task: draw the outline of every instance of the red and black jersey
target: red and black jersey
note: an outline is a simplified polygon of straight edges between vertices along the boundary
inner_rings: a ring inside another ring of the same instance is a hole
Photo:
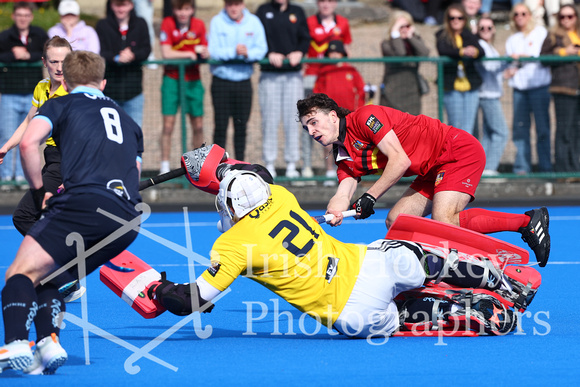
[[[313,93],[322,93],[326,94],[336,102],[340,106],[348,109],[352,111],[360,107],[364,106],[365,102],[364,80],[358,71],[354,67],[344,63],[340,63],[337,65],[325,65],[320,68],[319,74],[313,89]]]
[[[180,51],[188,51],[195,52],[195,47],[199,45],[207,46],[206,31],[204,22],[200,19],[192,17],[190,21],[189,28],[185,31],[180,30],[177,25],[175,18],[172,16],[163,19],[161,27],[160,40],[160,45],[171,45],[173,50]],[[191,65],[186,67],[186,72],[185,77],[186,81],[200,80],[199,65]],[[179,79],[179,74],[178,67],[174,66],[165,66],[164,75],[174,79]]]
[[[437,165],[439,156],[444,152],[444,145],[451,126],[442,123],[438,120],[422,115],[415,116],[388,107],[373,105],[367,105],[351,113],[340,121],[339,140],[343,143],[334,149],[335,161],[338,167],[337,175],[340,181],[349,176],[360,180],[360,176],[382,173],[389,159],[378,149],[377,145],[390,130],[394,131],[406,154],[411,161],[411,165],[404,176],[419,175],[423,176],[432,168]]]
[[[310,45],[307,54],[307,58],[324,58],[330,41],[339,40],[346,44],[350,44],[352,40],[348,19],[339,15],[335,15],[335,26],[329,30],[325,29],[321,22],[319,15],[313,15],[307,18],[307,23],[311,38]],[[305,75],[317,75],[321,64],[311,63],[305,68]]]

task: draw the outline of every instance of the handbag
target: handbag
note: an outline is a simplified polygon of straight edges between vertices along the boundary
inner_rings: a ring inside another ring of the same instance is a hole
[[[430,91],[430,86],[427,80],[418,72],[417,73],[417,78],[419,90],[420,95],[422,96],[428,94]]]

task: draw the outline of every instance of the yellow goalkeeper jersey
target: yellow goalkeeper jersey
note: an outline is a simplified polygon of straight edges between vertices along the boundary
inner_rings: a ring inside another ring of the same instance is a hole
[[[327,326],[331,326],[339,315],[350,296],[366,252],[366,245],[349,244],[341,242],[330,236],[300,207],[294,195],[281,186],[271,185],[272,194],[266,203],[245,216],[229,230],[217,239],[211,251],[211,266],[202,275],[205,280],[222,292],[240,275],[252,279],[268,288],[301,311],[307,313]]]
[[[68,94],[68,92],[63,88],[62,84],[60,85],[54,94],[50,94],[51,87],[51,83],[50,78],[45,78],[38,83],[34,90],[33,94],[32,105],[36,107],[36,108],[40,108],[48,99],[60,97]],[[52,146],[56,146],[55,141],[51,137],[46,140],[46,144]]]

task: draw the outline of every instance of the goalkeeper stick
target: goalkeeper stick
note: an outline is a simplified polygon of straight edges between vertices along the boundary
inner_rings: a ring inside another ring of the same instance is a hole
[[[187,169],[184,167],[179,168],[175,169],[163,174],[158,175],[152,178],[146,180],[140,181],[139,186],[139,192],[154,185],[176,178],[185,174]]]
[[[314,216],[312,217],[318,224],[327,223],[333,219],[335,215],[329,214],[325,214],[327,215]],[[342,212],[342,214],[344,218],[348,217],[352,217],[356,215],[356,210],[352,209],[354,210],[350,210]]]

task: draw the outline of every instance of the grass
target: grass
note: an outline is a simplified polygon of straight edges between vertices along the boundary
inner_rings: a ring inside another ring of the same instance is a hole
[[[60,18],[56,9],[51,5],[39,6],[38,9],[34,11],[34,18],[32,25],[40,27],[46,31],[60,21]],[[11,17],[13,6],[11,3],[0,3],[0,32],[9,28],[14,24]],[[93,15],[81,14],[81,19],[85,21],[89,25],[94,27],[99,19]]]

